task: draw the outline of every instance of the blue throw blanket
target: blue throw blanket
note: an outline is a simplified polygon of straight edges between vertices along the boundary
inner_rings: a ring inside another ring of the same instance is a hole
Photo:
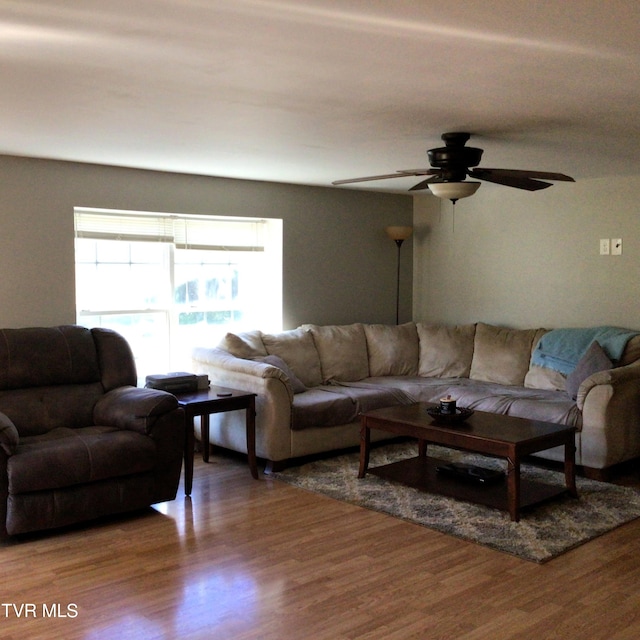
[[[628,340],[640,333],[632,330],[608,326],[589,328],[572,328],[551,330],[542,337],[532,355],[531,364],[552,369],[568,376],[574,369],[593,341],[597,341],[614,363],[620,359]]]

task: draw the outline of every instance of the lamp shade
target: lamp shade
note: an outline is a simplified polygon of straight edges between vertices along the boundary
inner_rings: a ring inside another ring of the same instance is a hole
[[[454,204],[456,200],[473,195],[480,186],[480,182],[470,181],[463,181],[461,182],[445,182],[429,184],[428,186],[433,195],[440,198],[453,200]]]
[[[405,240],[409,238],[412,234],[413,228],[409,226],[391,226],[384,228],[389,238],[395,241],[400,240]]]

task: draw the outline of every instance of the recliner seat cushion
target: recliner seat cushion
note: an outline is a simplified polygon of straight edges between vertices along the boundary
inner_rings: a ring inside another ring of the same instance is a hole
[[[136,474],[153,469],[156,461],[156,449],[153,439],[133,431],[121,430],[110,427],[93,426],[77,429],[61,427],[42,435],[22,438],[14,455],[8,458],[7,467],[9,494],[15,494],[56,489],[116,477]]]

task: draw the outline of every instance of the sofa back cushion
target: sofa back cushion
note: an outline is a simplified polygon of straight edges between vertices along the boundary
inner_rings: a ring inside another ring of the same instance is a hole
[[[548,367],[540,366],[530,363],[530,366],[525,376],[524,385],[527,388],[546,390],[552,390],[565,391],[566,376],[559,372]],[[534,341],[532,355],[536,348],[540,339],[548,330],[539,330],[537,339]]]
[[[364,325],[364,331],[368,353],[369,372],[371,376],[396,376],[403,375],[416,376],[418,372],[419,344],[416,326],[412,321],[401,325],[393,325],[371,324]]]
[[[359,323],[347,325],[329,325],[325,326],[309,325],[303,326],[311,333],[319,355],[322,373],[322,379],[324,383],[334,380],[346,382],[360,380],[369,376],[369,364],[367,354],[367,345],[363,325]]]
[[[417,323],[417,332],[419,339],[419,375],[425,377],[454,378],[468,378],[470,372],[474,349],[475,324],[448,326]]]
[[[228,332],[218,345],[219,348],[224,350],[238,358],[245,359],[253,359],[266,356],[268,355],[262,340],[262,332],[257,330],[236,334]]]
[[[624,366],[632,363],[640,359],[640,336],[634,336],[627,343],[620,359],[616,364],[618,366]]]
[[[471,367],[470,378],[499,384],[524,386],[524,379],[529,369],[532,352],[544,329],[531,329],[523,330],[506,328],[477,323],[474,341],[474,352]]]
[[[296,329],[274,334],[262,334],[262,341],[268,355],[275,355],[284,360],[306,387],[314,387],[322,384],[322,375],[319,355],[311,333],[302,329]]]
[[[564,391],[566,388],[566,376],[559,372],[547,367],[542,367],[531,364],[524,381],[524,386],[528,388],[547,390],[553,390]]]

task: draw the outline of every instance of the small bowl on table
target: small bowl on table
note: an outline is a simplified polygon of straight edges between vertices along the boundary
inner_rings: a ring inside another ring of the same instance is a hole
[[[475,412],[472,409],[457,407],[453,413],[448,413],[442,412],[439,406],[428,407],[426,411],[436,423],[445,424],[455,424],[463,422]]]

